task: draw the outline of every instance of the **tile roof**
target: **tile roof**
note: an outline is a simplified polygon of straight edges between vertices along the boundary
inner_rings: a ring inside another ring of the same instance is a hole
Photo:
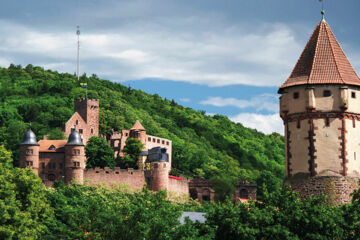
[[[66,142],[67,144],[67,140],[40,140],[39,142],[40,146],[39,148],[39,152],[65,152],[65,147],[64,149]],[[53,145],[55,147],[54,149],[50,149],[50,147]]]
[[[343,51],[329,25],[325,21],[321,21],[316,27],[311,37],[301,55],[296,65],[287,81],[280,86],[279,93],[284,88],[297,85],[316,84],[343,84],[360,86],[360,80]]]
[[[139,121],[137,120],[130,130],[145,130],[145,129]]]

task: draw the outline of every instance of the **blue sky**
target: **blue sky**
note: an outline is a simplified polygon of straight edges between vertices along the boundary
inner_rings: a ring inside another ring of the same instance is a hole
[[[103,78],[117,82],[174,100],[180,104],[200,110],[204,110],[209,114],[224,114],[234,121],[267,133],[283,131],[282,123],[278,115],[278,99],[277,90],[280,85],[289,75],[314,28],[321,18],[321,5],[318,0],[250,0],[131,0],[126,1],[112,0],[67,0],[59,1],[37,0],[27,1],[2,1],[0,12],[0,66],[6,67],[11,63],[26,65],[30,63],[61,72],[76,72],[76,26],[81,25],[81,72],[94,73]],[[340,1],[336,0],[325,0],[326,19],[338,39],[356,71],[360,71],[360,36],[359,19],[360,1],[356,0]]]

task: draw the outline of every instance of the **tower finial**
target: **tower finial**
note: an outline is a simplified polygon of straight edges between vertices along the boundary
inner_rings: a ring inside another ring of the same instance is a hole
[[[325,22],[325,15],[324,4],[324,0],[319,0],[322,4],[322,8],[321,13],[322,17],[322,21]]]

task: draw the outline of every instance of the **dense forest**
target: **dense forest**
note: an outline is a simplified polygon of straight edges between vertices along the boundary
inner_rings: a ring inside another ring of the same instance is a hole
[[[85,74],[81,77],[81,82],[87,82],[88,88],[88,98],[100,98],[100,134],[105,135],[114,130],[129,129],[136,120],[140,120],[149,134],[170,139],[173,143],[173,167],[187,173],[207,178],[218,176],[240,178],[253,182],[257,181],[261,182],[268,181],[277,184],[281,182],[284,176],[284,140],[282,136],[275,133],[267,135],[231,121],[226,117],[221,115],[209,116],[203,111],[198,111],[178,105],[174,100],[163,99],[157,94],[153,95],[99,78],[94,74],[88,78]],[[24,132],[30,125],[40,140],[44,135],[57,136],[60,130],[73,113],[73,103],[76,98],[85,97],[85,89],[81,88],[75,74],[61,73],[30,65],[24,67],[11,65],[7,68],[0,68],[0,140],[8,150],[12,150],[15,166],[18,158],[18,146]]]
[[[269,194],[265,192],[263,201],[248,204],[234,203],[228,199],[222,202],[200,205],[196,202],[191,200],[182,204],[167,200],[166,192],[161,191],[154,193],[146,189],[133,194],[120,185],[118,189],[110,189],[90,187],[82,185],[65,185],[61,182],[57,182],[54,188],[47,188],[29,167],[25,169],[13,167],[11,153],[0,145],[0,239],[49,239],[59,240],[64,239],[99,240],[118,239],[131,240],[135,239],[166,240],[174,239],[179,240],[202,239],[237,240],[242,239],[257,240],[268,239],[281,240],[285,239],[292,240],[308,239],[312,240],[333,239],[356,240],[360,235],[360,191],[355,192],[352,203],[340,206],[330,206],[325,203],[324,198],[312,198],[301,201],[296,194],[287,187],[280,189]],[[206,223],[192,222],[186,219],[185,224],[180,224],[179,219],[183,211],[199,211],[205,213]]]

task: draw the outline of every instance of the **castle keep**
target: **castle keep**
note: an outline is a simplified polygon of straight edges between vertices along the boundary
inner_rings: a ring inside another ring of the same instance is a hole
[[[279,89],[280,99],[280,114],[285,126],[286,158],[286,183],[290,183],[295,191],[299,192],[301,197],[306,197],[325,193],[330,203],[339,204],[351,201],[350,193],[357,188],[360,175],[360,80],[340,46],[327,22],[323,19],[316,27],[289,78]]]

